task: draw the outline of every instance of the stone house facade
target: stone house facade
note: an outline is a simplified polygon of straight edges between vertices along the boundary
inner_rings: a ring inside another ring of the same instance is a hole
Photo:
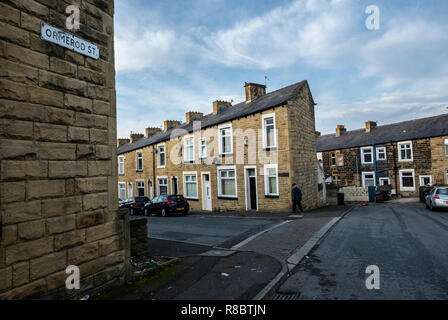
[[[116,118],[115,91],[113,0],[78,0],[73,2],[58,0],[8,0],[0,2],[0,207],[1,217],[0,264],[0,299],[17,299],[35,297],[75,298],[123,282],[126,269],[124,240],[125,224],[117,209]],[[101,55],[97,60],[43,40],[41,36],[41,21],[66,31],[66,7],[74,3],[80,10],[80,30],[70,31],[77,36],[98,46]],[[79,290],[66,290],[66,269],[70,264],[79,267],[81,284]]]
[[[390,184],[395,192],[404,196],[418,196],[420,186],[436,184],[448,184],[448,113],[438,116],[380,126],[374,122],[368,121],[364,129],[347,131],[343,125],[338,125],[334,134],[319,136],[317,140],[318,157],[323,164],[325,172],[331,175],[333,182],[341,186],[365,186]]]
[[[132,133],[130,139],[118,139],[118,181],[119,197],[123,199],[137,195],[153,198],[161,194],[181,194],[188,199],[191,209],[195,211],[238,211],[253,210],[265,212],[286,211],[291,210],[291,185],[294,181],[303,189],[303,205],[310,210],[318,205],[317,166],[315,158],[315,134],[314,103],[307,82],[303,81],[267,94],[265,86],[251,83],[245,85],[246,101],[235,105],[222,101],[213,101],[213,111],[207,115],[197,112],[187,112],[185,122],[175,121],[165,121],[163,130],[156,128],[147,128],[144,137]]]

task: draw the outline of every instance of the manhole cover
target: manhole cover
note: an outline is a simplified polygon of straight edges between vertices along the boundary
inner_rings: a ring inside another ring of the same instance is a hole
[[[275,297],[274,295],[273,300],[297,300],[300,294],[275,294]]]

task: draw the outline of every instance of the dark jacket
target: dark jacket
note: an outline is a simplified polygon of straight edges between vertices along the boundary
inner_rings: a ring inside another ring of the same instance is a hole
[[[294,202],[298,202],[302,201],[302,192],[300,188],[298,186],[297,188],[293,188],[292,191],[292,199]]]

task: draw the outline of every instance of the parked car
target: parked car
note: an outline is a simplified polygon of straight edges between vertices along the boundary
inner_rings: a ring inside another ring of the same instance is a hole
[[[145,204],[151,200],[147,197],[132,197],[125,200],[120,204],[119,208],[129,208],[130,214],[131,215],[135,215],[143,212]]]
[[[147,202],[144,208],[144,212],[145,216],[149,216],[151,214],[159,214],[164,217],[174,213],[178,214],[187,215],[189,211],[189,204],[187,200],[181,195],[161,195],[150,200],[152,201]]]
[[[426,208],[431,210],[432,212],[434,209],[441,208],[448,209],[448,185],[444,186],[434,186],[432,190],[427,194],[426,199]]]

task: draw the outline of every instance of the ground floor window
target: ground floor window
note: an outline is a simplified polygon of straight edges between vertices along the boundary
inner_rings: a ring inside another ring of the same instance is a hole
[[[130,181],[128,188],[128,198],[132,198],[133,196],[133,185]]]
[[[362,172],[362,183],[363,187],[365,187],[376,186],[375,177],[375,173],[373,172]]]
[[[269,196],[277,196],[279,195],[278,190],[278,166],[275,164],[271,164],[269,165],[265,165],[265,194]]]
[[[158,178],[158,189],[159,195],[167,195],[168,193],[168,178],[164,177],[162,178]]]
[[[237,188],[236,171],[235,167],[222,167],[217,169],[218,171],[218,192],[219,196],[224,197],[231,197],[236,198],[237,196]]]
[[[185,197],[188,198],[198,199],[197,188],[197,178],[196,174],[185,174],[184,177],[185,193]]]
[[[381,186],[386,185],[390,185],[390,178],[385,177],[381,177],[380,179],[379,177],[379,183]]]
[[[446,169],[446,182],[448,185],[448,169]]]
[[[145,188],[144,181],[137,181],[136,184],[137,192],[137,196],[141,197],[145,196]]]
[[[403,191],[415,191],[415,182],[414,169],[409,169],[407,170],[400,170],[399,174],[400,176],[400,189]]]
[[[119,188],[118,193],[119,191],[118,195],[119,193],[119,199],[121,200],[125,200],[126,198],[126,183],[120,182],[119,182],[118,186]]]
[[[430,175],[422,175],[418,178],[420,178],[420,186],[429,186],[427,185],[431,186],[433,184],[432,181],[432,176]]]

